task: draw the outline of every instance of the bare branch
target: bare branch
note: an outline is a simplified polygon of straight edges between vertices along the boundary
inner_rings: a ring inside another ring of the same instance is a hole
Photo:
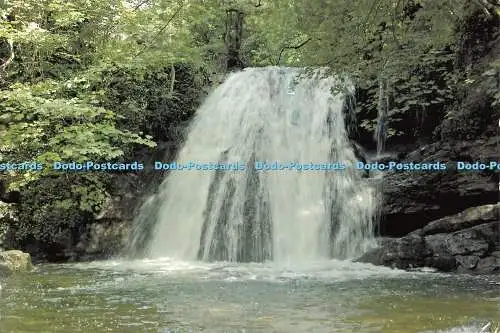
[[[147,44],[150,44],[165,30],[173,20],[179,13],[183,7],[185,3],[181,3],[179,7],[177,9],[173,14],[162,27],[155,35],[150,41],[150,43],[148,43],[134,56],[136,57],[138,56],[146,50],[150,45]]]
[[[135,11],[139,9],[144,5],[149,3],[149,0],[143,0],[141,1],[137,4],[134,6],[133,10]]]
[[[296,50],[302,47],[308,43],[308,42],[312,40],[312,38],[310,37],[301,43],[295,46],[291,46],[283,47],[280,52],[277,61],[276,65],[280,65],[279,64],[281,60],[282,55],[284,51],[290,49],[294,49]]]

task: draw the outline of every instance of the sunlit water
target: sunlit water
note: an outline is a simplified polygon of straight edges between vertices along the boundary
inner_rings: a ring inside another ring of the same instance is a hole
[[[364,264],[336,261],[309,263],[302,266],[289,267],[270,264],[196,263],[163,260],[125,262],[115,261],[57,265],[41,265],[31,274],[0,280],[0,333],[45,332],[219,332],[274,332],[278,333],[313,332],[433,332],[440,329],[449,332],[479,332],[469,327],[478,327],[490,321],[500,321],[500,279],[492,277],[477,277],[418,272],[405,272]]]

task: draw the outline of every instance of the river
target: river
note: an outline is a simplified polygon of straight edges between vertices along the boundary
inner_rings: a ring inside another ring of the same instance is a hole
[[[97,332],[205,332],[209,333],[236,332],[286,333],[297,332],[382,332],[386,333],[405,332],[479,332],[468,327],[480,327],[492,321],[500,321],[500,278],[423,272],[408,272],[364,264],[333,260],[291,265],[271,263],[211,263],[174,261],[165,259],[130,261],[109,261],[68,264],[41,264],[32,273],[1,280],[0,303],[0,333]]]

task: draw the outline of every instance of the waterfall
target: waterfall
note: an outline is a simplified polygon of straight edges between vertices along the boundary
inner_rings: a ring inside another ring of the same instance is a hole
[[[372,245],[373,224],[377,209],[376,190],[362,178],[361,172],[352,167],[357,160],[348,138],[344,122],[343,107],[349,93],[332,93],[332,87],[343,83],[317,70],[312,73],[298,69],[269,67],[265,68],[252,68],[233,74],[210,95],[198,111],[191,125],[187,139],[177,157],[176,163],[198,163],[239,164],[245,166],[245,170],[171,170],[154,197],[145,202],[135,222],[138,226],[147,225],[150,232],[146,237],[145,227],[138,227],[132,236],[132,247],[149,257],[170,257],[189,260],[254,261],[306,261],[331,258],[350,258],[360,254]],[[261,171],[254,167],[260,161],[287,163],[345,163],[347,168],[341,170],[277,170]],[[352,87],[344,85],[344,90],[353,91]]]

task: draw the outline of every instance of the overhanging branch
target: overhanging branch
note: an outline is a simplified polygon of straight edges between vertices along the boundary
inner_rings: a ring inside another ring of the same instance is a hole
[[[282,56],[284,51],[290,49],[294,49],[296,50],[302,47],[308,43],[308,42],[312,40],[312,38],[310,37],[301,43],[297,45],[293,46],[289,46],[283,47],[280,51],[279,56],[277,60],[276,65],[279,65]]]
[[[179,13],[182,9],[184,5],[184,3],[181,3],[180,5],[173,14],[167,21],[160,29],[151,40],[149,44],[151,44],[151,42],[154,42],[158,37],[170,24],[173,20]],[[143,53],[150,45],[146,45],[134,56],[136,57]]]
[[[133,10],[135,11],[139,9],[144,5],[149,3],[149,0],[143,0],[141,1],[134,6]]]

